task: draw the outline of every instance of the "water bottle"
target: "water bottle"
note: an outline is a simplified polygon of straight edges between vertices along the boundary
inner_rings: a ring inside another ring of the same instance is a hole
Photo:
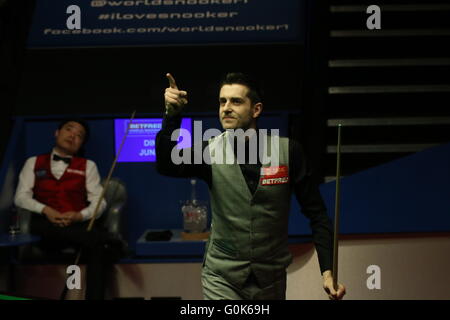
[[[196,189],[195,191],[196,180],[192,178],[191,183],[191,199],[187,201],[182,207],[183,217],[183,226],[184,232],[191,233],[200,233],[206,231],[207,217],[207,208],[206,203],[196,200]]]
[[[9,234],[12,238],[13,237],[20,233],[19,221],[19,217],[15,208],[13,208],[13,214],[11,219],[11,223],[9,226]]]

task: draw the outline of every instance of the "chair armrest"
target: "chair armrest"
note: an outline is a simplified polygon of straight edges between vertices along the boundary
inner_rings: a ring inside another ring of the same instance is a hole
[[[121,228],[121,215],[125,205],[124,201],[119,203],[116,203],[110,206],[110,208],[103,214],[105,214],[107,218],[104,222],[104,225],[107,230],[112,233],[116,234],[120,234]]]
[[[22,208],[17,208],[17,222],[19,226],[21,234],[29,234],[30,232],[31,226],[31,222],[32,216],[37,213],[35,213],[26,209]]]

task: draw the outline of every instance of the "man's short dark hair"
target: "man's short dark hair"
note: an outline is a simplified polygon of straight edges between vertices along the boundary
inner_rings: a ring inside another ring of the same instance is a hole
[[[233,72],[225,75],[222,80],[220,84],[220,89],[225,85],[239,84],[243,85],[249,88],[248,96],[252,104],[260,103],[263,99],[263,93],[261,88],[259,84],[254,77],[248,74],[243,73],[239,72]]]
[[[67,118],[60,122],[60,123],[58,126],[58,130],[61,130],[63,126],[69,122],[75,122],[79,124],[84,128],[85,132],[85,136],[83,140],[83,145],[88,141],[90,133],[90,129],[89,126],[86,121],[80,118]]]

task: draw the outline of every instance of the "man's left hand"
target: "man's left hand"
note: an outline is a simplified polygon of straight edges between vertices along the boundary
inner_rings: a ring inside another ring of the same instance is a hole
[[[330,300],[341,300],[345,294],[346,292],[345,286],[342,286],[344,285],[338,283],[337,286],[337,291],[334,287],[333,282],[333,278],[332,274],[330,270],[328,270],[323,273],[323,286],[328,295]]]
[[[83,217],[80,212],[72,211],[68,211],[70,212],[65,212],[62,216],[62,218],[64,226],[68,226],[72,224],[77,222],[81,222],[83,219]]]

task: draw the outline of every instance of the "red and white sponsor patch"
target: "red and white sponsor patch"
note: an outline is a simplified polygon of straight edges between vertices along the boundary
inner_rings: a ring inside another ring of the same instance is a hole
[[[272,185],[285,184],[289,182],[289,174],[288,167],[286,166],[273,166],[271,167],[262,167],[261,169],[261,173],[260,184],[264,186],[265,185]]]
[[[72,173],[84,176],[85,174],[85,172],[84,171],[72,169],[68,168],[67,171],[68,173]]]

